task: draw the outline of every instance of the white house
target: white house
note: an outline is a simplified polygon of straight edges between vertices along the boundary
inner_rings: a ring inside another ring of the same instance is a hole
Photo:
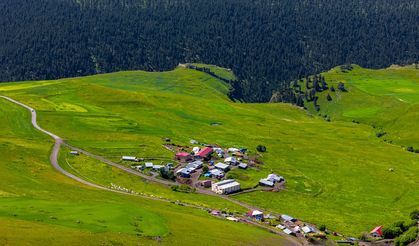
[[[216,183],[212,184],[212,191],[218,194],[227,194],[235,192],[240,190],[240,183],[237,182],[233,179],[228,179],[230,180],[226,180]]]
[[[229,165],[228,165],[221,163],[216,163],[218,164],[214,165],[214,167],[225,172],[229,170]]]
[[[262,186],[266,186],[273,187],[274,185],[275,184],[271,181],[266,179],[260,179],[259,184]]]
[[[306,234],[309,233],[313,233],[316,231],[314,229],[309,226],[305,226],[300,229]]]
[[[146,162],[145,165],[146,168],[153,168],[153,163],[151,162]]]
[[[237,159],[234,157],[228,157],[226,158],[225,158],[224,162],[227,164],[231,165],[235,165],[237,163]]]

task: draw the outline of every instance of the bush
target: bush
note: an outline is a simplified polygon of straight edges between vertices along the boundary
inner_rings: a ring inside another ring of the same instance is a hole
[[[383,238],[388,239],[392,239],[397,237],[403,233],[402,229],[401,228],[397,226],[391,225],[392,226],[384,227],[382,230]]]
[[[267,151],[266,146],[262,145],[258,145],[256,149],[258,152],[266,152]]]
[[[415,221],[419,221],[419,209],[416,209],[410,213],[410,218]]]
[[[195,192],[195,188],[190,187],[190,186],[182,184],[183,185],[175,185],[171,186],[172,191],[187,193],[191,193]]]
[[[414,152],[414,148],[411,146],[407,147],[406,150],[410,152]]]
[[[319,226],[319,230],[322,231],[326,231],[327,227],[326,229],[326,225],[322,224]]]
[[[329,93],[327,96],[327,101],[332,101],[332,98]]]
[[[363,232],[359,237],[360,240],[363,241],[367,241],[369,236],[370,235],[366,232]]]
[[[376,133],[376,135],[379,139],[380,138],[385,135],[386,135],[386,132],[380,132]]]
[[[398,246],[405,246],[413,242],[417,239],[418,233],[418,228],[416,227],[412,227],[408,230],[405,233],[399,237],[395,239],[395,245]]]
[[[208,166],[206,165],[204,165],[202,169],[204,174],[208,172],[209,170]]]

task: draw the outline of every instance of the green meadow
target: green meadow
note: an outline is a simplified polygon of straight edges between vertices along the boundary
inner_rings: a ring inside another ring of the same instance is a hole
[[[188,145],[191,138],[206,143],[215,143],[227,147],[246,147],[254,154],[257,145],[264,144],[268,151],[262,154],[263,165],[247,170],[234,170],[228,174],[241,182],[243,188],[251,188],[272,171],[286,178],[285,190],[278,192],[255,192],[238,195],[234,198],[268,210],[287,214],[315,224],[324,224],[331,229],[345,234],[357,236],[362,232],[371,230],[374,226],[407,218],[410,211],[419,206],[419,155],[405,151],[400,145],[388,143],[375,136],[379,127],[388,130],[386,137],[392,137],[395,143],[416,145],[418,139],[415,131],[417,110],[414,92],[418,84],[417,72],[412,68],[401,68],[393,70],[369,70],[356,67],[351,73],[341,73],[335,69],[325,74],[327,81],[346,81],[349,90],[348,94],[332,95],[336,100],[325,106],[326,101],[319,101],[322,107],[321,113],[331,115],[333,121],[329,122],[309,109],[305,110],[286,104],[248,104],[231,102],[228,97],[229,86],[201,72],[180,67],[172,71],[156,73],[133,71],[51,81],[8,83],[0,85],[0,94],[6,95],[29,105],[38,111],[38,122],[44,128],[64,138],[71,144],[116,161],[123,155],[173,159],[173,153],[163,148],[164,138],[171,138],[174,143]],[[123,211],[120,206],[139,208],[137,217],[152,219],[155,214],[163,218],[141,235],[161,235],[164,240],[170,240],[190,229],[189,225],[176,226],[178,214],[187,211],[192,222],[202,221],[209,228],[208,237],[227,230],[216,229],[218,225],[234,226],[235,233],[248,232],[248,238],[220,235],[223,239],[253,242],[250,238],[260,239],[267,236],[264,232],[247,226],[227,224],[214,218],[209,218],[202,212],[138,198],[129,198],[80,186],[54,172],[48,165],[48,152],[52,143],[31,129],[25,110],[14,109],[9,103],[1,102],[0,112],[12,114],[7,128],[2,130],[4,136],[25,137],[15,151],[5,150],[11,157],[2,162],[1,168],[8,168],[11,161],[32,165],[34,161],[25,159],[24,150],[43,167],[48,176],[42,179],[47,189],[59,190],[61,194],[85,194],[87,205],[94,196],[97,203],[115,201],[115,210]],[[112,168],[84,156],[74,157],[68,155],[68,150],[63,149],[60,158],[63,168],[107,187],[112,183],[134,190],[140,193],[207,207],[243,212],[243,208],[220,199],[202,195],[173,192],[167,187],[147,182],[137,177]],[[373,86],[362,86],[360,78],[366,78],[365,82],[387,80],[382,90]],[[22,195],[37,179],[19,181],[23,187],[17,194]],[[398,112],[403,121],[390,123],[387,113]],[[1,172],[11,179],[21,179],[20,171]],[[118,227],[117,219],[108,218],[108,227]],[[3,199],[5,204],[14,204],[14,198]],[[392,85],[391,80],[396,80],[405,90]],[[16,221],[14,215],[3,215],[9,221]],[[56,203],[63,203],[61,196],[54,196]],[[30,147],[25,134],[29,135],[34,146]],[[359,119],[361,124],[352,124],[351,119]],[[84,205],[74,207],[76,215]],[[49,186],[50,179],[59,184]],[[19,222],[38,223],[28,219]],[[218,122],[222,125],[212,126],[211,122]],[[16,158],[16,153],[22,153],[21,159]],[[196,224],[194,231],[201,231]],[[6,194],[15,192],[5,189]],[[257,232],[260,238],[254,236]]]
[[[0,245],[7,245],[110,245],[152,245],[156,244],[177,245],[194,245],[198,244],[209,245],[228,243],[234,245],[250,244],[257,245],[268,243],[274,245],[286,243],[282,238],[255,227],[229,222],[209,216],[206,211],[177,205],[167,202],[158,201],[93,189],[78,183],[56,172],[49,164],[49,156],[53,141],[31,127],[29,113],[23,108],[2,99],[0,103],[0,213]],[[60,155],[60,162],[66,158],[66,152]],[[185,242],[184,235],[189,235],[189,239]],[[239,239],[234,235],[242,235]],[[93,175],[89,179],[96,179]]]

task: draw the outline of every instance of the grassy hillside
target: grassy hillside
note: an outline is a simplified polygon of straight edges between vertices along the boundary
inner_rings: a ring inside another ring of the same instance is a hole
[[[322,74],[325,77],[329,87],[333,85],[336,89],[338,82],[344,82],[349,92],[342,93],[338,91],[334,92],[326,91],[320,94],[319,104],[321,105],[321,114],[331,115],[332,119],[350,121],[355,120],[375,127],[377,132],[384,132],[387,134],[382,138],[405,147],[412,146],[419,149],[419,134],[416,130],[419,120],[419,71],[414,65],[403,67],[393,66],[386,69],[377,70],[365,69],[353,64],[353,69],[350,71],[342,71],[340,66]],[[327,94],[331,95],[333,101],[326,101]]]
[[[272,171],[282,175],[286,178],[286,189],[278,193],[256,192],[239,195],[234,198],[271,210],[289,214],[310,222],[327,225],[330,229],[353,235],[369,230],[375,225],[406,218],[409,212],[418,206],[419,182],[416,177],[419,170],[419,156],[404,150],[398,146],[385,143],[375,135],[375,130],[368,125],[336,120],[328,122],[301,109],[285,104],[244,104],[231,102],[226,95],[228,86],[204,73],[179,67],[172,71],[160,73],[150,73],[139,71],[125,72],[53,81],[13,83],[0,85],[0,94],[4,94],[28,104],[38,110],[40,125],[64,138],[72,144],[117,161],[121,155],[134,155],[142,157],[172,158],[174,154],[161,147],[164,137],[170,137],[175,143],[188,144],[190,139],[227,146],[245,147],[254,153],[258,144],[266,145],[268,151],[262,155],[264,164],[257,169],[232,171],[231,175],[239,180],[243,187],[252,187]],[[168,188],[148,183],[124,173],[119,173],[88,159],[81,161],[68,159],[69,163],[79,174],[88,176],[102,184],[117,182],[137,191],[206,206],[239,210],[236,206],[214,198],[193,194],[183,194],[172,192]],[[222,124],[214,127],[211,122],[218,122]],[[175,233],[170,226],[167,231]]]
[[[285,243],[282,238],[256,228],[236,223],[230,223],[211,217],[204,211],[176,205],[171,203],[161,202],[103,191],[98,191],[75,182],[57,173],[49,164],[49,152],[53,142],[31,128],[28,111],[2,99],[0,103],[0,179],[0,245],[96,245],[100,244],[111,245],[119,244],[130,245],[144,244],[149,245],[159,244],[178,245],[194,245],[198,244],[211,245],[225,243],[239,245],[246,243],[257,245],[262,242],[274,245]],[[191,236],[186,242],[182,235]],[[233,235],[242,235],[239,239]]]

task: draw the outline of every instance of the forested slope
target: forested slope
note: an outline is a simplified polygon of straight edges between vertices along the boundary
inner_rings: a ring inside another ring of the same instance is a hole
[[[258,0],[254,1],[232,0],[86,0],[2,0],[0,4],[0,81],[51,79],[123,70],[140,69],[154,71],[171,69],[179,63],[192,62],[214,64],[232,69],[238,78],[233,96],[249,101],[268,101],[273,91],[279,89],[282,101],[292,101],[288,89],[288,81],[347,63],[355,63],[365,67],[383,67],[395,63],[399,64],[412,63],[418,60],[418,25],[419,2],[412,0],[401,1],[391,0],[370,1],[348,0]]]

